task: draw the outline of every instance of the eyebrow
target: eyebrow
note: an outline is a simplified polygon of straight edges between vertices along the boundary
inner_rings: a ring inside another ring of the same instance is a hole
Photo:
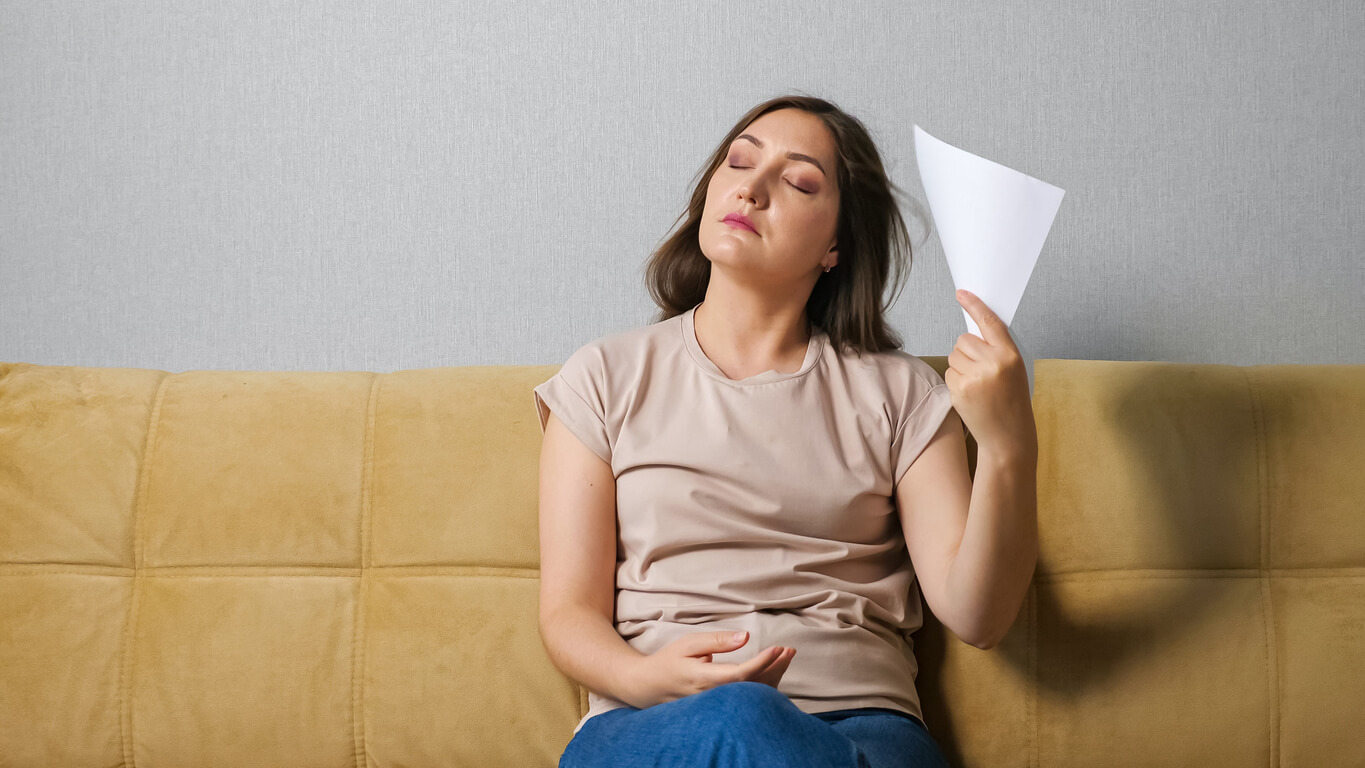
[[[788,152],[787,157],[791,159],[808,162],[816,166],[824,175],[829,176],[818,160],[808,155],[794,152]],[[747,139],[760,148],[764,146],[762,141],[749,134],[745,133],[740,135],[736,140],[741,139]]]

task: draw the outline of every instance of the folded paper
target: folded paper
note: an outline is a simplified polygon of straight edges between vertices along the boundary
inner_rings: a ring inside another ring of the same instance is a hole
[[[914,125],[915,152],[920,176],[956,289],[966,289],[982,299],[1007,325],[1011,323],[1056,215],[1065,190],[943,142]],[[978,326],[964,308],[963,313],[970,332],[982,338]]]

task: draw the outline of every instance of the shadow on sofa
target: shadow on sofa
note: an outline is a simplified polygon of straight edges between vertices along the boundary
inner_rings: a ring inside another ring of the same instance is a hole
[[[1008,637],[993,651],[981,651],[951,638],[932,615],[914,637],[922,671],[918,684],[928,723],[955,765],[1194,765],[1361,764],[1350,713],[1365,711],[1365,567],[1365,517],[1360,514],[1365,487],[1352,467],[1365,458],[1365,366],[1236,366],[1039,359],[1034,403],[1040,431],[1039,500],[1040,557],[1026,603]]]

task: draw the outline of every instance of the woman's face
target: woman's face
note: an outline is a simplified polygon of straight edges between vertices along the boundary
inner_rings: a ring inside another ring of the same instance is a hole
[[[838,255],[830,250],[836,243],[839,195],[836,183],[836,148],[831,134],[819,117],[799,109],[786,108],[760,115],[731,143],[726,160],[716,169],[710,181],[699,233],[700,249],[713,264],[762,274],[765,283],[783,283],[809,278],[812,285],[827,264],[834,265]],[[741,213],[751,220],[756,231],[734,226],[722,220],[731,213]],[[789,158],[789,152],[806,157]]]

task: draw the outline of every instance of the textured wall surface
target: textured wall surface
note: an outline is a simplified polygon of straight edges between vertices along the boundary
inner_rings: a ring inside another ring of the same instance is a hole
[[[944,140],[1068,190],[1012,328],[1027,357],[1192,361],[1244,364],[1365,362],[1358,310],[1365,283],[1365,144],[1365,5],[1352,2],[1113,2],[1008,8],[983,0],[918,3],[546,3],[338,2],[330,3],[6,2],[0,17],[0,361],[167,369],[391,370],[452,365],[557,363],[590,338],[650,322],[654,309],[642,282],[645,258],[670,231],[706,155],[747,107],[791,90],[829,98],[859,116],[875,134],[894,182],[922,201],[912,142],[914,122]],[[929,236],[891,315],[912,354],[946,355],[965,326],[936,234]]]

